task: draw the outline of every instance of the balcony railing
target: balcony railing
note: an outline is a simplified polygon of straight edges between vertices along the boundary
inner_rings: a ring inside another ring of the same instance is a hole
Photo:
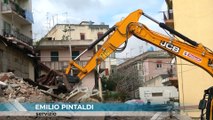
[[[77,65],[78,64],[81,66],[85,66],[88,62],[89,61],[77,61]],[[101,69],[105,69],[106,68],[104,60],[102,63],[101,61],[100,67]]]
[[[44,39],[46,40],[42,40],[40,44],[40,46],[45,46],[43,47],[50,46],[69,46],[67,45],[77,46],[81,45],[82,46],[87,46],[93,43],[93,40],[92,39],[82,40],[48,40]],[[102,44],[101,42],[100,45]]]
[[[68,62],[66,61],[62,61],[58,62],[60,61],[55,62],[45,61],[41,61],[41,62],[51,69],[58,70],[62,70],[66,68],[68,64]]]
[[[12,1],[9,0],[9,1],[5,3],[6,2],[1,2],[1,9],[2,13],[6,13],[4,14],[14,12],[18,14],[19,16],[20,17],[21,17],[26,20],[30,23],[34,23],[33,22],[32,12],[29,12],[29,11],[22,8],[16,3]]]
[[[47,61],[40,61],[51,69],[58,70],[59,70],[63,71],[68,65],[69,62],[67,61],[59,61],[55,62]],[[83,60],[85,61],[76,61],[76,63],[83,67],[89,62],[87,61]],[[102,69],[105,69],[105,62],[102,62],[100,66]]]
[[[176,76],[172,77],[169,77],[165,78],[160,82],[163,84],[167,86],[171,86],[172,85],[176,87],[178,86],[178,80]]]
[[[32,38],[29,37],[24,35],[24,34],[18,32],[14,30],[3,29],[3,36],[7,38],[16,38],[16,39],[21,41],[31,46],[32,46],[32,42],[33,42]]]

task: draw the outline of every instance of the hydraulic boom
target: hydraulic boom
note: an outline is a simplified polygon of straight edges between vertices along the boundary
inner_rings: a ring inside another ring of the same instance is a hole
[[[99,64],[106,59],[109,55],[118,50],[121,45],[125,42],[125,47],[129,38],[133,35],[142,40],[152,44],[174,55],[186,60],[195,65],[200,67],[207,72],[213,77],[213,52],[209,49],[202,45],[192,40],[164,24],[157,21],[143,12],[141,9],[135,11],[130,14],[124,19],[117,23],[104,34],[101,38],[97,40],[92,44],[74,60],[71,60],[66,70],[66,75],[70,78],[72,82],[78,82],[81,80],[96,67],[97,64]],[[206,109],[206,120],[213,120],[213,88],[211,87],[206,90],[203,99],[200,103],[199,108],[202,110],[201,119],[203,119],[204,113],[204,109]],[[166,36],[148,29],[145,25],[138,22],[138,21],[141,16],[142,15],[155,22],[162,28],[168,31],[173,35],[181,38],[184,42],[179,40],[175,37]],[[84,67],[79,65],[74,61],[76,60],[87,51],[90,50],[107,36],[109,36],[102,46],[100,48],[93,56]],[[70,76],[70,73],[73,66],[75,66],[79,71],[78,76]]]

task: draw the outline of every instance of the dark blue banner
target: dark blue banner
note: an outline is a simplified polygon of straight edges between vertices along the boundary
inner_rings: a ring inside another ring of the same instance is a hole
[[[0,111],[170,111],[173,106],[169,104],[157,104],[153,105],[141,104],[135,104],[117,103],[64,103],[60,102],[50,103],[13,103],[9,102],[11,103],[0,103]]]

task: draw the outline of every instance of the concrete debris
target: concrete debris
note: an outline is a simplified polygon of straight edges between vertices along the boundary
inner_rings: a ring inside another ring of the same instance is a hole
[[[79,101],[79,97],[80,98],[85,95],[86,95],[87,91],[88,93],[88,88],[84,87],[76,87],[76,88],[68,94],[70,95],[66,97],[66,100],[72,102]]]
[[[83,103],[86,102],[95,103],[99,103],[100,101],[100,100],[93,98],[85,98],[81,99],[78,101]]]
[[[60,84],[60,80],[59,79],[61,75],[62,77],[61,73],[58,72],[54,70],[50,70],[52,71],[48,71],[50,72],[46,75],[41,76],[39,79],[36,80],[41,84],[46,85],[56,85]]]
[[[17,77],[11,72],[7,73],[0,73],[0,93],[1,97],[0,102],[3,102],[11,100],[16,100],[20,102],[49,102],[53,101],[52,97],[44,94],[36,87],[34,87],[26,82],[21,78]]]
[[[41,90],[41,92],[45,94],[53,97],[61,100],[64,98],[61,98],[58,96],[52,93],[52,92]]]
[[[62,85],[64,83],[65,86],[67,91],[69,91],[69,92],[73,90],[71,89],[73,89],[71,85],[66,77],[67,76],[62,73],[54,70],[50,70],[47,75],[45,75],[41,76],[38,80],[37,78],[37,82],[43,85],[54,86],[58,86],[58,87]]]
[[[98,95],[98,91],[96,90],[91,90],[93,91],[90,90],[86,87],[77,86],[76,88],[72,90],[69,94],[67,94],[66,98],[65,96],[66,101],[73,102],[81,102],[79,103],[84,102],[101,102],[101,100],[99,96]]]
[[[89,98],[97,95],[92,93],[94,92],[88,92],[88,89],[87,89],[83,87],[79,87],[78,89],[73,89],[70,93],[65,90],[69,87],[65,86],[64,85],[64,89],[62,86],[57,86],[57,84],[54,85],[57,87],[52,86],[54,84],[51,84],[51,86],[46,86],[39,84],[29,79],[26,79],[20,78],[16,76],[11,72],[7,73],[0,73],[0,102],[10,101],[11,100],[15,100],[19,102],[52,102],[56,101],[65,102],[100,102],[94,98]]]
[[[1,88],[6,87],[7,87],[7,84],[1,81],[0,80],[0,84]]]
[[[24,97],[18,97],[15,99],[19,102],[25,102],[26,100],[26,98]]]
[[[4,76],[0,76],[0,81],[4,81],[8,79],[9,79],[7,75],[2,75]]]

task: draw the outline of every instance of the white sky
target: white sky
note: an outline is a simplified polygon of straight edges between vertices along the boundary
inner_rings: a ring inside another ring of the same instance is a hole
[[[59,0],[32,0],[33,14],[34,18],[33,31],[33,36],[34,40],[38,40],[46,34],[48,30],[58,23],[60,24],[67,23],[79,23],[84,20],[96,22],[94,23],[99,24],[103,22],[107,25],[113,26],[116,22],[120,21],[124,17],[125,17],[130,13],[138,9],[142,9],[146,13],[159,21],[163,21],[163,16],[161,11],[165,11],[166,9],[165,0]],[[131,38],[129,42],[125,51],[117,55],[120,57],[132,57],[139,54],[143,51],[146,51],[148,45],[140,40],[138,40],[135,38]],[[162,32],[158,26],[154,23],[147,19],[143,18],[139,21],[151,29],[157,31]]]

